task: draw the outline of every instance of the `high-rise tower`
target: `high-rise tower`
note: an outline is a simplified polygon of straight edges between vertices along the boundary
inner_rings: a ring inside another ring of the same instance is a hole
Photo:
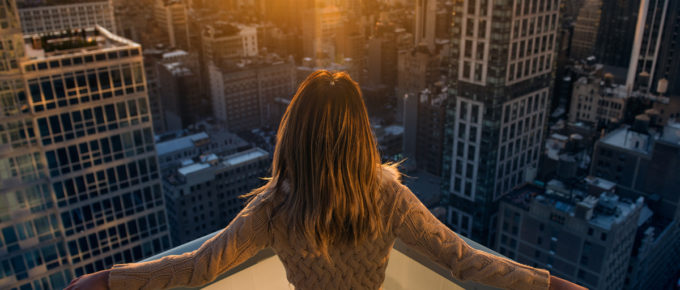
[[[40,37],[29,37],[25,46],[13,0],[0,3],[0,22],[8,24],[0,29],[3,57],[0,66],[1,101],[0,108],[0,265],[4,265],[0,275],[0,288],[43,289],[62,288],[75,276],[108,268],[114,264],[139,260],[170,247],[164,202],[161,190],[140,46],[100,28],[72,31]]]
[[[448,224],[457,232],[489,245],[493,239],[498,200],[515,187],[533,179],[537,170],[553,77],[559,12],[559,0],[543,0],[539,1],[519,0],[510,1],[469,0],[455,2],[452,44],[450,59],[450,83],[443,170],[444,188],[449,206]]]
[[[680,10],[680,6],[677,1],[663,0],[641,0],[637,22],[637,26],[627,78],[627,86],[629,90],[657,91],[659,79],[667,79],[670,89],[665,92],[671,95],[678,95],[680,91],[678,84],[679,79],[677,75],[680,71],[680,59],[673,56],[680,38],[677,33],[680,22],[677,16]]]
[[[435,49],[436,17],[437,9],[437,0],[417,0],[415,7],[415,42],[416,46],[423,44],[427,46],[430,51],[434,51]]]

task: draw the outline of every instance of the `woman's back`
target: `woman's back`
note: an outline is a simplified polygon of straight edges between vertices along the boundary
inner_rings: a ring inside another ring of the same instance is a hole
[[[384,280],[389,254],[394,244],[396,236],[391,230],[394,226],[395,217],[399,216],[398,210],[395,206],[397,199],[397,193],[400,189],[397,184],[396,173],[385,167],[383,177],[383,184],[379,204],[383,225],[386,230],[382,235],[362,241],[356,245],[352,244],[336,244],[327,249],[330,259],[326,259],[316,247],[312,245],[303,237],[291,235],[289,227],[285,226],[285,221],[279,220],[272,221],[270,246],[276,253],[282,262],[286,270],[288,280],[299,289],[379,289]]]

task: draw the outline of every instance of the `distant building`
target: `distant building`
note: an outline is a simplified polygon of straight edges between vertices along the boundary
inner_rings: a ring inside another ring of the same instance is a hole
[[[440,56],[434,51],[429,49],[422,44],[411,51],[403,51],[399,52],[397,70],[398,68],[396,94],[399,98],[408,93],[417,93],[427,88],[431,85],[440,80],[441,76],[440,67]]]
[[[601,9],[603,0],[585,0],[579,11],[575,21],[573,23],[573,34],[571,40],[571,51],[570,56],[575,59],[585,59],[590,56],[594,55],[595,44],[597,40],[599,23],[602,12]]]
[[[625,126],[610,133],[599,140],[595,146],[591,170],[591,175],[608,179],[618,183],[618,194],[629,197],[644,196],[649,202],[650,208],[656,213],[669,219],[680,220],[680,196],[678,192],[680,185],[680,124],[672,123],[662,128],[655,127],[649,115],[641,115],[636,118],[635,124],[631,127]]]
[[[270,117],[270,105],[275,103],[275,98],[286,98],[295,93],[296,84],[295,64],[291,61],[287,61],[271,56],[262,59],[243,59],[237,62],[225,62],[221,64],[209,66],[210,83],[212,106],[214,117],[220,122],[226,125],[227,129],[233,132],[238,132],[244,130],[250,130],[279,122]]]
[[[440,82],[438,86],[432,86],[432,91],[426,89],[419,93],[415,94],[406,94],[404,101],[404,117],[403,122],[405,131],[403,140],[405,157],[411,159],[410,161],[415,163],[416,168],[423,170],[430,174],[437,176],[441,176],[442,172],[442,162],[445,120],[446,115],[444,104],[448,96],[447,87],[442,87]]]
[[[236,135],[218,127],[213,127],[201,132],[186,132],[182,131],[180,135],[172,134],[162,136],[156,143],[156,149],[162,174],[166,175],[181,167],[184,160],[189,160],[198,157],[203,154],[212,153],[220,155],[230,155],[249,148],[250,146],[248,143]]]
[[[671,81],[666,83],[663,93],[670,92],[676,95],[680,94],[680,88],[677,84],[680,80],[677,75],[680,71],[680,60],[672,55],[677,52],[676,42],[680,41],[680,37],[677,32],[680,27],[680,21],[677,16],[680,11],[680,4],[671,0],[641,0],[639,14],[637,18],[637,26],[627,78],[627,86],[630,91],[658,92],[660,79],[666,79]]]
[[[514,260],[531,266],[548,269],[551,273],[592,289],[623,289],[631,254],[638,226],[637,222],[644,207],[644,197],[631,200],[622,198],[614,193],[615,183],[596,178],[589,178],[581,189],[566,190],[560,183],[549,183],[546,190],[530,185],[522,186],[504,197],[500,202],[498,223],[499,233],[496,238],[496,250]]]
[[[680,43],[680,18],[676,16],[680,15],[680,1],[666,0],[665,2],[667,6],[663,7],[666,11],[664,25],[661,32],[662,34],[661,43],[659,46],[658,60],[656,62],[656,69],[649,74],[652,78],[652,82],[650,85],[650,89],[659,93],[663,93],[669,96],[680,97],[680,56],[680,46],[677,44]],[[668,87],[663,90],[664,92],[657,90],[659,88],[658,84],[663,79],[668,80]]]
[[[641,213],[638,223],[638,227],[632,252],[627,276],[624,285],[626,289],[663,289],[677,282],[672,279],[680,268],[680,231],[678,227],[679,220],[670,220],[654,213],[645,207]]]
[[[303,55],[306,57],[316,58],[322,56],[334,59],[336,55],[336,49],[335,44],[337,31],[342,23],[342,18],[343,12],[337,7],[333,5],[315,7],[310,9],[304,10],[303,14],[302,23],[303,51]]]
[[[237,24],[233,24],[221,22],[216,22],[215,24],[207,25],[202,34],[203,56],[205,65],[211,62],[216,64],[220,64],[227,60],[239,59],[246,57],[254,57],[258,55],[258,37],[256,27]]]
[[[244,200],[239,197],[260,186],[264,183],[262,178],[268,176],[268,170],[271,164],[269,153],[258,148],[254,148],[249,150],[226,156],[219,156],[215,154],[207,154],[184,162],[182,167],[173,174],[164,177],[164,191],[167,203],[169,221],[172,226],[170,230],[174,245],[180,245],[206,235],[227,226],[232,219],[241,211],[244,205]]]
[[[593,143],[587,142],[590,141],[580,134],[576,133],[569,134],[569,136],[556,133],[552,133],[545,141],[544,155],[540,162],[540,171],[537,176],[539,180],[549,180],[554,178],[563,181],[572,181],[576,178],[582,178],[586,176],[588,167],[589,167],[591,158],[590,149]],[[572,131],[566,128],[559,131]]]
[[[44,1],[18,0],[19,14],[23,33],[28,35],[37,34],[42,34],[50,32],[94,27],[98,25],[103,27],[109,31],[116,33],[116,26],[114,14],[113,0],[101,0],[71,1],[64,0],[50,1]]]
[[[365,64],[366,52],[366,38],[362,30],[361,23],[357,23],[349,19],[345,19],[337,30],[336,45],[336,59],[341,59],[353,67],[348,70],[354,73],[350,76],[356,81],[361,82],[364,76],[363,72]]]
[[[417,46],[421,44],[427,47],[431,51],[435,50],[436,27],[437,13],[437,0],[419,0],[415,2],[415,27],[414,31],[415,37],[415,45]]]
[[[191,47],[189,31],[189,24],[187,10],[187,4],[180,0],[155,0],[154,7],[153,18],[156,23],[167,36],[170,46],[176,48],[188,51]]]
[[[367,68],[368,72],[366,85],[375,86],[373,87],[382,85],[388,88],[393,88],[397,85],[398,67],[398,56],[401,51],[407,51],[413,49],[413,37],[404,30],[400,30],[390,23],[378,23],[376,29],[376,35],[367,41]]]
[[[150,109],[152,116],[152,120],[154,131],[157,134],[165,132],[165,124],[164,115],[161,106],[161,99],[159,87],[159,80],[157,62],[161,60],[165,51],[160,49],[144,49],[142,53],[144,57],[144,64],[145,74],[147,78],[147,90],[149,97]]]
[[[178,61],[166,60],[166,63],[158,63],[159,91],[164,123],[164,128],[169,131],[180,130],[207,117],[207,111],[208,104],[201,93],[200,86],[200,75],[197,63],[193,63],[184,61]]]
[[[643,0],[629,0],[625,1],[611,0],[602,0],[600,20],[595,46],[594,54],[598,61],[606,65],[624,68],[628,68],[631,60],[631,56],[635,39],[636,26],[640,9],[640,5]]]
[[[625,107],[628,94],[625,86],[614,84],[611,80],[594,77],[581,77],[574,83],[569,114],[569,122],[586,122],[595,126],[603,125],[611,122],[616,123],[623,120]]]
[[[653,105],[653,109],[659,113],[659,125],[665,125],[670,122],[680,122],[680,94],[679,96],[663,97],[659,97]]]

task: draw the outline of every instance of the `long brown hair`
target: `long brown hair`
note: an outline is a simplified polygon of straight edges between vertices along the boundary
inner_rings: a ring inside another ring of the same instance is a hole
[[[269,190],[274,198],[281,201],[272,212],[272,218],[279,218],[292,229],[292,233],[302,237],[328,258],[328,247],[338,243],[345,244],[354,243],[381,235],[385,229],[380,218],[378,202],[381,180],[381,161],[359,86],[344,72],[333,73],[322,70],[313,73],[301,84],[286,111],[279,126],[272,166],[272,177],[266,185],[246,195],[251,197]]]

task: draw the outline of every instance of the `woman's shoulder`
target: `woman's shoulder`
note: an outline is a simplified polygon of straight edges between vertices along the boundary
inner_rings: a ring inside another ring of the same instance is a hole
[[[390,197],[394,198],[403,186],[401,182],[402,178],[402,174],[398,171],[397,164],[382,164],[381,167],[380,177],[381,183],[381,189],[383,197]]]

